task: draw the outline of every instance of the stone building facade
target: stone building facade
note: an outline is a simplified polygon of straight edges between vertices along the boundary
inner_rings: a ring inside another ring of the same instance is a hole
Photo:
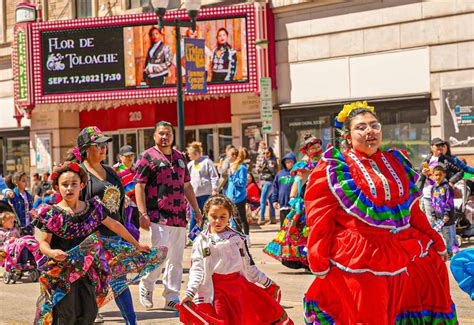
[[[365,98],[375,104],[384,125],[384,141],[387,146],[392,144],[406,146],[417,163],[427,152],[429,139],[436,137],[454,138],[451,143],[454,153],[466,156],[473,165],[474,138],[461,146],[455,140],[466,140],[451,130],[454,116],[449,116],[445,102],[452,97],[461,94],[468,103],[460,104],[464,111],[464,123],[473,118],[474,54],[474,2],[461,0],[431,1],[398,0],[336,1],[273,0],[272,5],[275,16],[278,93],[277,103],[281,119],[283,150],[294,149],[304,132],[313,132],[329,143],[334,137],[334,131],[330,125],[335,114],[344,103]],[[459,123],[458,127],[474,136],[474,123],[468,126]],[[460,123],[461,115],[456,117]]]

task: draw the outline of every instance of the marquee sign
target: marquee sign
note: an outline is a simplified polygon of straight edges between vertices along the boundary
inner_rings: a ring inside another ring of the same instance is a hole
[[[102,100],[131,99],[176,96],[176,64],[182,64],[185,68],[184,53],[184,44],[181,44],[183,57],[177,61],[174,28],[166,27],[161,31],[156,28],[157,16],[153,13],[145,14],[36,23],[32,24],[34,98],[36,104],[78,102]],[[255,41],[256,37],[255,8],[252,4],[239,6],[204,8],[199,13],[196,32],[182,27],[181,32],[184,37],[204,39],[207,89],[207,94],[221,94],[239,92],[253,92],[258,90],[257,63]],[[168,11],[164,20],[179,18],[184,20],[189,18],[185,10]]]
[[[16,104],[26,108],[33,106],[32,90],[31,88],[32,70],[30,44],[30,25],[27,23],[21,23],[15,25],[14,32],[14,41],[12,49],[12,63],[14,78],[14,95]]]

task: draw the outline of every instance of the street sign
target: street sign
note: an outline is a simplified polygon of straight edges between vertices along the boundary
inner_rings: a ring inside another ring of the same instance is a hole
[[[272,108],[273,110],[272,97],[272,88],[271,90],[272,85],[271,78],[260,78],[260,111],[262,123],[262,133],[268,133],[272,132],[272,125],[273,115]]]

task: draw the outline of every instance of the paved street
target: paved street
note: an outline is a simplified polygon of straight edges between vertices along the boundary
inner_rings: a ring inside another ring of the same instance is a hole
[[[279,263],[262,253],[262,248],[266,242],[271,240],[277,229],[275,225],[267,225],[260,229],[253,229],[251,234],[252,242],[251,251],[258,266],[280,285],[283,289],[282,304],[296,324],[304,324],[302,317],[302,296],[314,277],[301,271],[295,271],[285,268]],[[0,324],[31,324],[34,314],[34,307],[38,293],[38,284],[25,280],[25,282],[20,281],[16,284],[5,285],[2,281],[0,285]],[[162,307],[165,301],[161,298],[161,288],[159,284],[154,296],[155,308],[148,312],[138,303],[138,285],[133,285],[131,288],[139,324],[180,324],[173,312],[163,311]],[[460,324],[474,324],[474,304],[455,284],[451,279],[451,291],[457,307]],[[110,302],[102,311],[107,324],[119,324],[124,323],[114,302]],[[190,247],[185,250],[185,259],[184,264],[187,268],[190,264]],[[188,278],[186,269],[182,287],[184,290]],[[148,234],[144,232],[144,238],[148,239]]]

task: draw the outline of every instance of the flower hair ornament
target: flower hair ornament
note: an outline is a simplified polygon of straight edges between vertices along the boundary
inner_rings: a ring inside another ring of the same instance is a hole
[[[373,112],[374,110],[374,106],[369,106],[366,100],[361,102],[359,101],[344,105],[343,109],[340,111],[334,120],[334,126],[336,129],[336,131],[339,135],[339,141],[340,143],[339,148],[341,145],[346,146],[350,146],[349,139],[350,138],[348,130],[345,130],[343,127],[345,122],[349,116],[352,111],[358,109],[365,109],[369,110]]]
[[[374,106],[369,106],[366,100],[362,102],[358,101],[359,102],[352,102],[354,103],[344,105],[343,109],[339,112],[336,118],[335,117],[334,126],[337,128],[342,128],[345,122],[352,111],[356,109],[367,109],[373,112],[374,110]]]
[[[70,162],[68,161],[57,165],[55,169],[63,169],[61,168],[65,167],[67,168],[65,170],[60,172],[61,173],[55,172],[54,172],[50,175],[50,179],[51,181],[55,181],[60,175],[61,174],[68,171],[72,171],[76,173],[80,173],[80,171],[81,167],[75,162]]]
[[[83,160],[83,158],[81,152],[79,148],[75,146],[75,147],[72,148],[72,153],[74,157],[78,162],[82,162]]]

